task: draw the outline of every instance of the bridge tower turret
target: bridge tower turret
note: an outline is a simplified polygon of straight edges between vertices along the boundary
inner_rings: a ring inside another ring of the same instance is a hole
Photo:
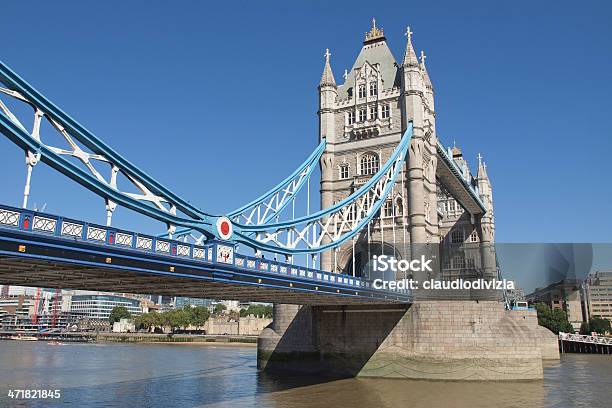
[[[337,87],[330,64],[330,54],[329,49],[326,49],[324,70],[319,85],[319,108],[318,112],[319,120],[319,140],[326,138],[328,147],[322,156],[320,164],[321,172],[321,208],[327,208],[333,204],[333,192],[331,186],[333,179],[333,152],[336,139],[334,110],[334,106],[337,96]],[[331,270],[331,265],[329,262],[330,256],[321,258],[321,264],[324,270]]]
[[[421,51],[421,62],[417,59],[416,54],[412,41],[412,33],[409,26],[406,31],[407,43],[400,69],[401,77],[401,87],[402,96],[401,101],[404,107],[403,128],[407,126],[408,121],[413,121],[414,133],[409,152],[409,158],[407,164],[407,182],[409,209],[409,226],[412,251],[420,252],[417,247],[429,243],[439,243],[436,184],[435,176],[437,163],[436,147],[437,139],[435,130],[434,94],[432,84],[425,65],[425,54]]]
[[[492,186],[487,173],[487,167],[479,153],[478,158],[479,159],[477,176],[478,190],[481,198],[486,208],[486,212],[479,220],[478,226],[481,243],[482,263],[484,278],[489,279],[495,278],[497,274],[496,259],[496,254],[493,246],[495,239],[495,228],[493,202]]]

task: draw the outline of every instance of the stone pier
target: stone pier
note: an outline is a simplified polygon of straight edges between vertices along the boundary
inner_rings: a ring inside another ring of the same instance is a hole
[[[275,305],[274,322],[261,333],[258,342],[258,366],[261,370],[349,377],[355,376],[447,380],[535,380],[543,378],[542,359],[559,359],[556,335],[538,325],[535,311],[506,311],[501,303],[494,301],[458,301],[432,300],[417,302],[411,305],[343,306],[313,306]]]

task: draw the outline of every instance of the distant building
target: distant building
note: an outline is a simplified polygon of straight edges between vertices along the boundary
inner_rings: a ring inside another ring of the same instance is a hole
[[[38,326],[33,323],[31,317],[35,308],[35,299],[31,297],[21,295],[19,296],[11,296],[0,299],[0,317],[2,326],[2,330],[9,331],[38,331]]]
[[[211,305],[212,301],[213,300],[207,299],[196,298],[184,297],[177,297],[175,300],[175,304],[176,308],[183,308],[183,307],[188,305],[193,306],[202,306],[207,308]]]
[[[112,331],[118,333],[131,333],[136,332],[135,325],[132,319],[127,319],[123,318],[118,322],[114,322],[113,324]]]
[[[240,305],[238,301],[232,300],[225,300],[220,302],[226,306],[228,312],[232,312],[232,311],[236,312],[240,311]]]
[[[111,312],[115,307],[122,306],[126,308],[132,315],[138,315],[142,314],[141,300],[114,294],[98,292],[91,292],[83,293],[83,291],[76,291],[74,292],[65,292],[62,296],[62,310],[67,311],[79,317],[91,320],[108,320]]]
[[[612,271],[598,271],[589,274],[586,279],[584,285],[585,308],[589,319],[596,316],[604,318],[612,321]]]
[[[563,310],[567,313],[568,319],[576,331],[579,331],[582,323],[585,319],[583,314],[581,288],[582,281],[578,279],[563,279],[544,288],[538,288],[532,293],[526,296],[526,300],[530,303],[542,302],[548,304],[552,310],[559,309]]]

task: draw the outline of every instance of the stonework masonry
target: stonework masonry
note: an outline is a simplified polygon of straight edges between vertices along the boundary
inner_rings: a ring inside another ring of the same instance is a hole
[[[357,190],[384,164],[412,121],[413,133],[405,166],[379,216],[353,241],[321,254],[321,270],[364,276],[371,255],[385,253],[404,259],[417,258],[424,248],[435,248],[440,270],[439,279],[473,278],[496,279],[497,271],[494,247],[495,228],[492,187],[485,164],[479,155],[477,175],[473,176],[460,148],[454,146],[450,154],[463,179],[477,192],[485,212],[480,214],[470,213],[449,192],[438,171],[443,160],[438,157],[434,89],[427,70],[423,52],[419,61],[412,43],[412,32],[408,28],[405,51],[401,61],[396,61],[386,42],[383,30],[373,25],[351,70],[345,72],[343,84],[338,85],[332,72],[329,50],[325,54],[325,64],[319,87],[319,137],[327,140],[327,147],[321,159],[321,208],[328,208]],[[440,298],[418,299],[411,306],[313,307],[275,304],[273,321],[258,338],[258,365],[260,369],[333,375],[454,380],[527,380],[542,379],[542,358],[559,358],[556,336],[538,325],[534,311],[505,311],[498,292],[449,300]]]
[[[273,324],[263,331],[258,341],[258,365],[260,369],[345,377],[353,376],[445,380],[534,380],[543,378],[542,359],[559,359],[557,338],[553,333],[537,324],[537,318],[534,311],[505,311],[501,303],[494,301],[421,301],[407,308],[394,306],[358,307],[305,307],[283,305],[275,311]]]

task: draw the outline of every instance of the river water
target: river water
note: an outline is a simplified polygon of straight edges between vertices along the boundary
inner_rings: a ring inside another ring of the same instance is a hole
[[[51,345],[43,342],[0,341],[0,407],[118,407],[122,408],[149,407],[155,408],[184,407],[285,407],[290,408],[309,407],[357,408],[380,407],[430,408],[441,407],[473,408],[478,407],[612,407],[612,355],[564,354],[560,363],[546,364],[544,381],[530,382],[469,383],[371,379],[327,380],[309,377],[293,379],[275,378],[259,373],[256,368],[256,351],[254,347],[169,344],[160,345],[86,344]],[[17,400],[7,397],[10,389],[36,389],[61,390],[60,400]]]

